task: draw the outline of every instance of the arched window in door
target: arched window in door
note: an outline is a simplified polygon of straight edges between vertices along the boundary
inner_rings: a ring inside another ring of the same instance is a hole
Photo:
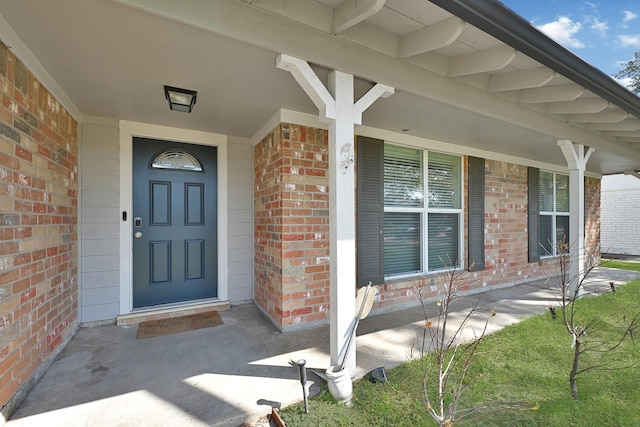
[[[158,154],[151,163],[151,168],[162,169],[167,169],[202,172],[203,170],[202,165],[195,156],[183,150],[177,149],[168,149]]]

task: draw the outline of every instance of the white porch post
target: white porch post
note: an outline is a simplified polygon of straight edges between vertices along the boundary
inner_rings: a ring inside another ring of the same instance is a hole
[[[354,193],[355,189],[354,168],[348,163],[353,157],[354,126],[353,113],[353,76],[337,71],[331,71],[329,77],[329,88],[336,101],[336,118],[331,121],[329,129],[329,214],[330,236],[330,345],[331,365],[339,365],[344,355],[346,342],[355,316],[355,288],[356,278],[355,261],[356,257],[355,246],[355,202]],[[351,375],[355,375],[355,351],[351,351],[346,357],[345,365],[350,371]],[[346,161],[346,168],[340,171],[341,161]],[[341,159],[341,153],[344,148],[346,159]]]
[[[339,71],[331,71],[329,78],[329,90],[327,90],[307,63],[300,59],[280,54],[276,61],[277,67],[289,71],[319,109],[321,121],[329,122],[329,182],[330,268],[330,365],[337,365],[342,362],[355,316],[356,255],[355,250],[355,184],[353,162],[354,124],[361,124],[361,113],[380,97],[385,97],[393,94],[393,88],[377,84],[354,104],[354,92],[353,76]],[[356,371],[355,345],[352,345],[346,360],[345,365],[353,378]]]
[[[580,144],[574,144],[570,141],[566,140],[559,140],[558,145],[561,149],[567,162],[569,170],[570,212],[569,231],[570,241],[566,243],[570,244],[570,275],[571,281],[569,290],[573,294],[584,276],[585,250],[585,241],[584,237],[585,231],[584,224],[585,214],[584,207],[585,193],[584,181],[586,165],[590,156],[594,152],[594,148],[589,148],[585,154],[584,146]]]

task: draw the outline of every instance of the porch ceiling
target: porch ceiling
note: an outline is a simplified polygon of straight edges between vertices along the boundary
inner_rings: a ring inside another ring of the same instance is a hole
[[[566,162],[555,142],[563,138],[597,148],[587,167],[591,172],[608,174],[640,169],[640,98],[615,90],[611,80],[543,36],[545,49],[562,51],[582,71],[590,72],[583,81],[558,64],[540,59],[522,43],[513,49],[503,34],[493,36],[434,4],[441,0],[228,0],[215,2],[191,0],[23,0],[0,2],[0,15],[83,114],[151,123],[251,138],[279,108],[317,115],[317,109],[289,74],[274,67],[277,53],[285,53],[310,61],[323,79],[328,69],[339,69],[357,76],[357,92],[362,94],[376,81],[396,88],[396,94],[373,104],[363,115],[363,125],[563,166]],[[198,90],[198,100],[192,115],[169,111],[162,88],[164,84]],[[518,18],[498,2],[488,1],[489,14]]]

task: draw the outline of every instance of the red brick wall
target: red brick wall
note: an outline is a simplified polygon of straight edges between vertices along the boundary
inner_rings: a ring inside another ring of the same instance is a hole
[[[587,177],[585,181],[585,248],[586,252],[598,258],[600,257],[600,224],[600,212],[601,180]]]
[[[468,290],[530,280],[558,273],[552,258],[536,263],[528,263],[527,184],[527,167],[505,162],[485,160],[485,270],[468,274],[465,280],[469,281]],[[422,286],[423,297],[435,297],[440,279],[437,274],[418,278],[389,280],[382,286],[379,301],[374,307],[381,308],[402,304],[409,304],[416,301],[415,286]],[[600,229],[600,180],[593,178],[585,178],[586,219],[586,237],[585,247],[599,255]],[[465,254],[466,248],[467,193],[465,189]],[[465,176],[463,182],[467,183],[467,163],[465,158]]]
[[[256,284],[255,302],[282,328],[304,323],[327,319],[329,306],[328,241],[328,166],[326,160],[327,138],[326,131],[283,123],[254,148],[256,193],[255,202]],[[527,166],[486,159],[485,166],[485,270],[468,274],[468,290],[526,281],[554,274],[553,258],[536,263],[528,263],[527,184]],[[395,306],[416,304],[415,287],[422,287],[423,296],[435,298],[441,278],[437,273],[417,277],[390,280],[381,286],[373,308],[387,310]],[[587,247],[599,245],[599,180],[587,178],[586,182],[587,224]],[[465,157],[464,177],[465,189],[464,230],[466,247],[467,196],[466,192],[467,162]]]
[[[485,244],[486,256],[485,271],[481,274],[483,282],[489,285],[518,281],[541,275],[543,273],[537,264],[528,264],[528,225],[527,221],[528,207],[527,200],[528,188],[527,167],[504,162],[486,160],[485,165]]]
[[[329,289],[328,161],[327,157],[328,137],[327,131],[313,128],[283,123],[254,148],[254,172],[255,194],[254,211],[255,257],[255,301],[281,329],[286,329],[301,324],[328,319]]]
[[[0,44],[0,343],[0,405],[4,413],[12,396],[27,392],[31,385],[37,381],[37,370],[51,361],[52,357],[61,349],[60,345],[74,333],[77,323],[77,298],[78,294],[77,271],[77,157],[78,153],[77,123],[4,45]]]
[[[485,270],[471,273],[464,277],[468,283],[467,290],[529,280],[549,273],[549,266],[545,266],[545,262],[528,264],[527,229],[527,167],[509,163],[490,160],[485,160]],[[426,276],[409,279],[388,279],[386,284],[382,286],[379,301],[375,307],[383,308],[400,304],[411,304],[416,302],[415,287],[421,286],[424,297],[436,297],[438,286],[442,279],[437,273]],[[465,158],[464,177],[465,189],[464,193],[465,201],[464,206],[465,254],[467,242],[467,209],[468,203],[466,186],[468,169],[467,159]]]

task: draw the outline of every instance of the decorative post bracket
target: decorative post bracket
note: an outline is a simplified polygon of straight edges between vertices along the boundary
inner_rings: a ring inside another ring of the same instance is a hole
[[[567,140],[559,140],[557,143],[561,149],[566,160],[569,168],[570,205],[569,234],[571,241],[567,242],[570,246],[570,258],[571,262],[569,272],[571,280],[570,287],[570,292],[574,295],[577,287],[584,277],[585,271],[585,232],[584,225],[585,211],[584,207],[585,193],[584,181],[586,165],[591,155],[596,150],[589,148],[585,154],[585,147],[580,144],[575,144]]]
[[[276,67],[289,71],[319,110],[320,120],[329,124],[329,213],[330,235],[330,353],[331,365],[339,365],[341,360],[345,360],[345,365],[352,377],[356,374],[355,345],[348,349],[347,344],[352,333],[355,316],[356,265],[355,238],[355,183],[354,168],[349,167],[353,162],[354,125],[361,124],[363,112],[380,97],[387,97],[394,93],[394,88],[381,84],[376,84],[354,104],[354,76],[334,69],[329,76],[329,88],[325,87],[306,61],[280,53],[276,60]]]

